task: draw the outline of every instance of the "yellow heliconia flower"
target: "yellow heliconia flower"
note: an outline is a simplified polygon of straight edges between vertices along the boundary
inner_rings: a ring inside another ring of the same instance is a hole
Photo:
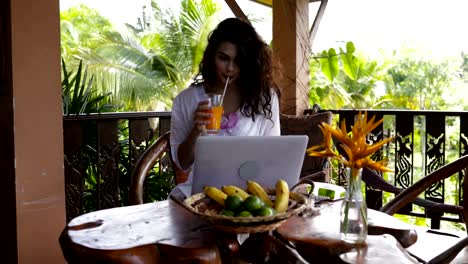
[[[386,168],[388,160],[373,161],[370,156],[386,144],[394,139],[394,137],[387,138],[373,144],[367,144],[367,135],[383,122],[383,119],[376,121],[374,115],[369,121],[367,118],[367,111],[362,115],[360,111],[357,116],[354,124],[349,133],[346,129],[346,124],[344,120],[341,123],[340,128],[335,128],[325,123],[323,123],[319,126],[324,136],[324,140],[321,144],[308,148],[307,152],[310,156],[321,157],[327,157],[336,159],[346,166],[354,169],[358,169],[366,167],[383,172],[388,172],[392,170]],[[339,142],[338,146],[342,149],[345,155],[343,155],[337,151],[333,144],[333,138]]]

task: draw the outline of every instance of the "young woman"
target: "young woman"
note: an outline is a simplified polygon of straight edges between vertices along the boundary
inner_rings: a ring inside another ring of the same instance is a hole
[[[273,59],[271,49],[259,36],[253,27],[248,23],[236,18],[230,18],[221,22],[209,36],[208,43],[200,67],[200,73],[193,84],[179,94],[174,100],[171,119],[171,153],[174,160],[179,167],[185,170],[190,168],[194,160],[194,147],[196,139],[204,133],[209,113],[203,112],[207,107],[207,94],[212,93],[222,94],[227,80],[229,79],[223,102],[224,112],[221,125],[221,134],[228,136],[245,136],[280,135],[279,112],[279,97],[278,82],[279,72]]]

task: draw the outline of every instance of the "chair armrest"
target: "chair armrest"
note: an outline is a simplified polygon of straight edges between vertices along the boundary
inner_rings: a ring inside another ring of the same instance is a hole
[[[384,206],[382,207],[381,211],[391,215],[395,214],[397,212],[407,204],[415,200],[418,195],[435,183],[451,176],[458,172],[462,171],[463,169],[467,168],[468,162],[468,154],[440,168],[429,174],[398,194],[396,197]]]
[[[458,255],[461,250],[468,246],[468,237],[465,237],[465,238],[461,240],[451,247],[434,258],[430,260],[427,264],[437,264],[448,263],[452,260]]]
[[[399,188],[391,184],[379,175],[373,171],[367,168],[364,168],[362,174],[362,180],[368,185],[375,189],[396,194],[402,193],[403,189]],[[415,198],[413,202],[417,205],[422,207],[440,212],[450,213],[454,214],[463,215],[463,208],[462,206],[446,204],[439,203],[419,198]]]
[[[149,172],[154,166],[166,153],[170,152],[170,143],[169,145],[170,132],[167,132],[156,140],[141,156],[136,165],[133,172],[129,192],[129,205],[143,204],[143,188],[145,180]]]
[[[319,171],[314,173],[313,173],[300,178],[299,181],[300,182],[312,181],[321,182],[326,182],[327,176],[326,172],[324,171]]]

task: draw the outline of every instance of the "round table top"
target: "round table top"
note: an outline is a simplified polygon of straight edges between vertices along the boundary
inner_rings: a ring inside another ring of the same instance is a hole
[[[93,259],[105,260],[112,259],[121,259],[131,254],[151,259],[157,258],[161,252],[172,261],[182,258],[212,259],[208,263],[219,263],[224,255],[231,257],[238,253],[240,246],[237,235],[217,232],[201,219],[173,200],[164,201],[102,210],[78,216],[71,221],[64,230],[60,240],[62,248],[67,259],[82,258],[86,260]],[[374,210],[369,210],[369,233],[367,247],[358,247],[344,244],[339,237],[339,215],[340,201],[322,203],[318,208],[318,214],[307,217],[295,216],[290,218],[274,232],[279,238],[295,245],[295,250],[306,259],[314,247],[323,247],[332,251],[334,255],[343,261],[347,261],[364,254],[368,260],[373,259],[370,263],[377,263],[377,259],[387,258],[390,256],[411,264],[412,259],[400,244],[402,239],[408,245],[414,243],[416,234],[408,225],[390,216]],[[384,246],[386,250],[375,251]]]

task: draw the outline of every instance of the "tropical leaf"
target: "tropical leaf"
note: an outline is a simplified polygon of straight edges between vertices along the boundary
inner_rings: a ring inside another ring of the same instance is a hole
[[[188,85],[198,72],[198,66],[202,58],[208,35],[217,23],[220,9],[214,0],[182,0],[180,14],[176,15],[170,9],[162,10],[155,0],[151,4],[153,16],[148,18],[144,13],[142,20],[146,25],[140,29],[128,25],[118,29],[114,28],[105,34],[100,39],[94,46],[86,45],[78,46],[73,51],[76,58],[86,63],[89,72],[94,76],[96,89],[104,93],[112,92],[112,99],[122,103],[124,110],[144,110],[153,108],[158,103],[164,103],[167,109],[171,107],[173,98]],[[77,30],[86,28],[89,24],[73,25]],[[87,15],[100,16],[94,13],[86,11]],[[92,19],[100,22],[100,17]],[[80,9],[74,17],[84,9]],[[74,35],[69,33],[70,39]]]
[[[330,82],[333,82],[338,73],[339,69],[339,65],[338,58],[336,52],[334,48],[330,48],[328,51],[324,51],[320,54],[319,55],[319,60],[322,73],[323,73]]]
[[[343,69],[343,70],[348,77],[353,80],[357,80],[360,67],[360,64],[358,58],[353,54],[355,50],[354,44],[351,42],[347,42],[346,47],[346,53],[341,47],[340,50],[340,58],[342,63]]]
[[[92,88],[93,82],[93,75],[88,79],[88,73],[86,68],[83,72],[82,60],[79,63],[78,69],[74,75],[72,71],[67,70],[65,61],[62,58],[62,69],[63,73],[62,88],[62,107],[64,115],[73,114],[92,113],[96,113],[113,109],[115,106],[106,103],[110,94],[99,94]]]
[[[182,1],[183,11],[181,15],[182,20],[181,21],[182,26],[185,35],[191,36],[191,46],[192,64],[191,66],[193,75],[198,70],[197,66],[198,66],[202,58],[204,50],[207,44],[207,40],[208,36],[211,31],[219,21],[217,13],[220,9],[212,0],[202,0],[200,5],[193,0]]]
[[[311,79],[310,83],[312,88],[310,95],[311,104],[318,103],[324,108],[332,108],[336,109],[343,108],[372,108],[386,105],[389,101],[389,97],[385,95],[385,80],[389,78],[386,69],[389,65],[375,61],[369,61],[357,52],[353,42],[346,42],[346,50],[339,46],[339,54],[335,57],[339,58],[336,62],[330,63],[330,49],[312,57],[310,66],[311,72]],[[336,54],[333,49],[332,54]],[[336,65],[337,69],[332,68]]]

